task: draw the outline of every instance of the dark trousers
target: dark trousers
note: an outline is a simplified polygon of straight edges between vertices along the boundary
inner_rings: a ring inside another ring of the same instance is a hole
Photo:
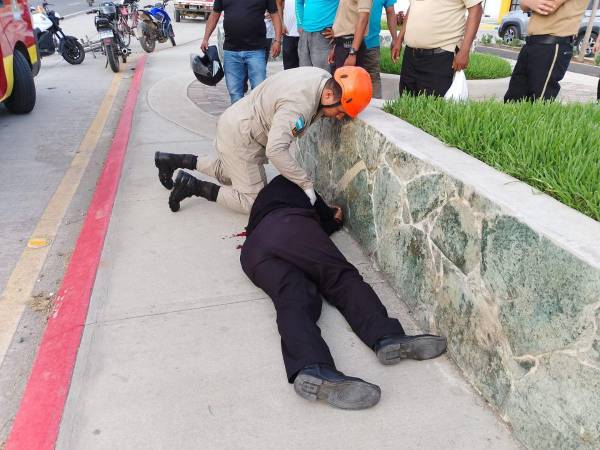
[[[567,43],[555,44],[526,43],[520,51],[517,62],[511,77],[509,87],[504,98],[504,102],[526,100],[532,101],[540,99],[549,100],[555,99],[560,90],[560,82],[563,78],[568,68],[572,55],[572,45]]]
[[[452,68],[454,57],[454,53],[447,51],[443,51],[440,53],[406,47],[404,53],[400,76],[399,91],[400,95],[407,93],[414,95],[424,94],[434,96],[443,97],[451,86],[453,80],[454,72]]]
[[[281,339],[282,352],[288,380],[291,384],[299,370],[310,364],[319,363],[334,366],[334,361],[317,325],[322,305],[321,295],[343,315],[359,338],[371,349],[382,336],[398,333],[405,334],[399,320],[389,318],[386,310],[373,290],[363,279],[356,268],[348,262],[323,230],[311,210],[286,208],[277,210],[266,216],[246,241],[241,252],[241,263],[244,271],[254,284],[263,289],[272,300],[277,314],[277,324]]]
[[[334,62],[332,66],[332,73],[338,68],[343,67],[346,60],[349,55],[350,50],[352,46],[353,36],[336,38],[335,37],[334,58]],[[363,41],[357,53],[356,65],[360,67],[365,67],[365,63],[364,59],[366,50],[367,49]]]
[[[282,49],[284,70],[291,69],[299,67],[299,60],[298,49],[299,37],[287,36],[283,36],[283,47]]]

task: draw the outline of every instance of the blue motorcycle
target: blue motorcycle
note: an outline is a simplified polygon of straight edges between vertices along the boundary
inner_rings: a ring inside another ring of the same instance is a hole
[[[164,0],[154,5],[145,5],[143,10],[138,10],[139,18],[139,40],[142,47],[145,51],[149,53],[153,52],[157,41],[161,43],[165,42],[169,39],[174,47],[176,45],[174,32],[170,16],[166,12],[165,7],[169,0]]]

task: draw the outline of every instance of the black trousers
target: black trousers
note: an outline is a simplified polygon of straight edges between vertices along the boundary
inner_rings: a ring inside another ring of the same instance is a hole
[[[414,95],[424,94],[434,96],[443,97],[451,86],[453,80],[454,72],[452,68],[454,57],[454,53],[449,51],[433,54],[429,52],[424,52],[417,49],[406,47],[404,53],[400,76],[399,91],[400,95],[407,93]]]
[[[512,74],[509,86],[504,98],[504,102],[526,100],[532,101],[540,99],[549,100],[555,99],[560,90],[560,82],[563,78],[568,68],[572,55],[572,45],[567,43],[555,44],[528,43],[524,45],[519,54],[517,62]]]
[[[299,37],[287,36],[283,36],[283,47],[282,49],[284,70],[291,69],[299,67],[299,60],[298,49]]]
[[[322,301],[321,295],[341,312],[359,338],[371,349],[382,336],[398,333],[405,334],[399,320],[389,318],[386,310],[373,290],[363,279],[356,268],[348,262],[321,227],[311,210],[287,208],[276,210],[265,217],[246,241],[241,252],[241,263],[244,271],[254,284],[261,288],[271,297],[277,313],[277,324],[281,339],[282,353],[288,380],[291,384],[297,373],[305,366],[316,363],[326,364],[336,367],[327,345],[323,339],[317,323],[321,313]]]

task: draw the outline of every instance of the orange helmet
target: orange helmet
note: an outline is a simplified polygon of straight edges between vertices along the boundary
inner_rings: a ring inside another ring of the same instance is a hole
[[[337,69],[334,74],[334,78],[341,87],[342,91],[341,105],[347,115],[353,118],[357,116],[360,112],[366,108],[370,102],[372,97],[372,84],[370,76],[366,70],[361,67],[353,66],[344,66]]]

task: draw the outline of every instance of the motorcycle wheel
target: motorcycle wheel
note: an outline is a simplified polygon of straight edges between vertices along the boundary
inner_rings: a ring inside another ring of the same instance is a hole
[[[148,53],[152,53],[155,49],[156,41],[153,36],[150,36],[148,32],[142,31],[140,35],[139,41],[144,51]]]
[[[72,65],[76,65],[80,64],[84,61],[85,57],[85,51],[82,44],[73,36],[67,36],[64,41],[62,55],[65,60]]]
[[[108,61],[112,71],[118,73],[120,68],[120,64],[117,46],[113,43],[114,44],[106,44],[105,49],[107,56]]]

